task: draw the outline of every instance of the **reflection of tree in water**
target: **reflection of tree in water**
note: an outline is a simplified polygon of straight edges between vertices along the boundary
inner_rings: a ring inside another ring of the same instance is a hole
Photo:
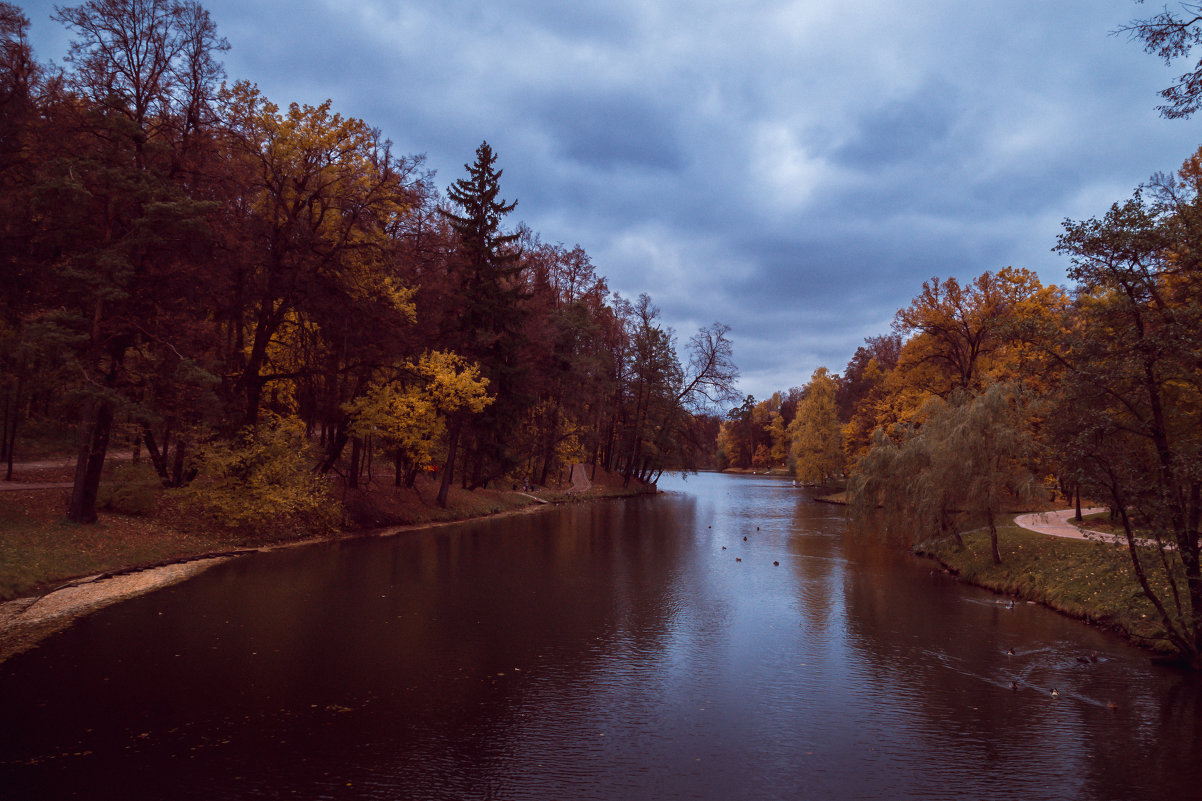
[[[842,530],[842,521],[835,521],[832,525],[830,508],[810,503],[798,503],[792,513],[792,530],[798,533],[789,539],[788,548],[793,558],[790,563],[800,580],[796,585],[799,596],[799,611],[804,621],[804,634],[809,637],[821,636],[841,625],[843,620],[842,585],[845,569],[841,547],[837,538],[831,535],[832,528],[837,532]]]
[[[93,750],[88,764],[54,762],[23,772],[24,779],[64,788],[107,776],[132,800],[143,790],[118,781],[136,762],[149,798],[178,781],[178,759],[184,754],[196,764],[195,793],[248,771],[271,786],[321,786],[333,777],[478,794],[485,777],[500,775],[517,736],[566,730],[544,722],[553,718],[578,723],[594,714],[593,689],[613,685],[615,663],[635,666],[616,696],[628,711],[647,704],[663,689],[655,684],[673,614],[689,605],[676,594],[688,587],[665,580],[665,567],[684,561],[679,527],[693,525],[688,517],[673,519],[652,503],[595,504],[399,536],[390,540],[350,540],[235,562],[170,591],[180,602],[147,596],[84,623],[104,630],[84,647],[91,669],[79,666],[80,640],[58,637],[39,649],[49,667],[29,679],[42,684],[6,701],[8,725],[0,740],[3,761],[74,751]]]

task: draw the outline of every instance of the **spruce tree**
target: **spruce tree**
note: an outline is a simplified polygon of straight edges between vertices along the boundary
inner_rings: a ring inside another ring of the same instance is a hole
[[[459,333],[466,335],[464,343],[473,358],[484,358],[498,335],[512,326],[522,288],[518,279],[523,265],[518,244],[519,233],[504,233],[501,228],[502,219],[516,207],[518,201],[508,202],[499,198],[501,170],[493,168],[498,158],[485,140],[477,149],[475,163],[465,166],[469,176],[457,180],[448,189],[449,199],[461,210],[459,214],[446,209],[441,211],[457,235],[455,267],[459,273],[459,291],[463,304],[462,314],[459,318]]]
[[[453,419],[448,432],[448,457],[443,473],[438,502],[444,506],[455,463],[455,447],[461,444],[468,460],[463,467],[471,486],[481,486],[511,469],[516,461],[507,445],[511,431],[531,402],[525,377],[527,360],[520,357],[526,342],[522,328],[527,315],[526,302],[529,296],[522,274],[526,264],[518,242],[520,233],[504,233],[501,220],[518,205],[499,198],[501,170],[495,168],[497,157],[486,141],[476,149],[476,162],[464,166],[468,174],[448,188],[449,198],[459,211],[441,210],[456,234],[451,266],[459,308],[445,335],[459,353],[480,364],[495,402],[470,422]],[[460,443],[461,432],[467,441]]]

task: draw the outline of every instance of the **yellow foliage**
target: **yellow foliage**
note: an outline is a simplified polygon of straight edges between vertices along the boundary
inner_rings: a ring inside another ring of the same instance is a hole
[[[841,441],[842,429],[839,423],[835,401],[836,385],[824,366],[814,372],[787,432],[790,436],[794,475],[804,483],[825,484],[843,474],[843,458]]]
[[[344,409],[351,418],[350,432],[359,437],[378,436],[399,449],[408,463],[421,467],[432,463],[436,446],[446,432],[446,417],[458,413],[478,413],[494,401],[487,393],[487,379],[481,376],[478,366],[451,352],[431,351],[404,366],[417,379],[411,382],[391,381],[376,383],[363,395],[344,405]]]
[[[297,418],[269,415],[257,426],[244,429],[233,442],[212,444],[202,449],[198,457],[199,477],[179,493],[184,508],[204,516],[221,526],[255,536],[277,538],[326,533],[335,529],[340,519],[339,505],[331,496],[325,478],[313,471],[313,459],[303,423]]]

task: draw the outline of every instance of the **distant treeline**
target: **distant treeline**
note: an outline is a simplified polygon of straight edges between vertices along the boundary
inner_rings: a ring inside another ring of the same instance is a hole
[[[647,296],[630,301],[613,294],[582,248],[547,243],[526,227],[505,228],[514,204],[501,198],[497,157],[485,142],[444,198],[418,156],[397,155],[377,128],[334,112],[331,103],[278,107],[247,82],[227,83],[218,57],[229,47],[201,5],[173,0],[91,0],[53,15],[73,36],[65,70],[39,64],[25,38],[29,22],[17,6],[0,2],[0,407],[3,457],[11,463],[26,432],[68,427],[76,433],[79,459],[69,517],[85,523],[96,518],[96,492],[106,455],[116,441],[139,440],[164,483],[185,484],[197,473],[193,455],[216,442],[254,442],[256,430],[305,431],[317,472],[339,469],[354,487],[368,443],[394,457],[398,484],[436,465],[442,479],[440,502],[453,479],[473,488],[501,479],[542,483],[573,461],[599,465],[634,479],[694,465],[711,452],[717,423],[694,415],[712,401],[729,403],[736,374],[726,327],[716,323],[693,335],[678,358],[676,341]],[[225,469],[238,473],[238,454],[224,453]]]

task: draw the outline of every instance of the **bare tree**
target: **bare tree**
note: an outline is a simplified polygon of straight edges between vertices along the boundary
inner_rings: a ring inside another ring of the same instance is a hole
[[[738,369],[733,360],[733,348],[727,335],[730,329],[728,325],[716,322],[700,329],[690,340],[688,346],[689,360],[684,381],[677,397],[679,403],[693,411],[705,411],[738,399],[738,394],[735,385],[738,375]]]

